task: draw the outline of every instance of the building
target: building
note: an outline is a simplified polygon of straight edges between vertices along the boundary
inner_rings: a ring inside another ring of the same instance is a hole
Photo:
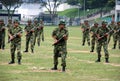
[[[118,21],[120,21],[120,0],[116,0],[116,4],[115,11],[115,19],[116,23]]]

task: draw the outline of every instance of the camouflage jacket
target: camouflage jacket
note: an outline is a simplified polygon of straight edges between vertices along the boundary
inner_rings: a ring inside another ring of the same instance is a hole
[[[93,34],[92,37],[96,37],[96,32],[98,28],[99,27],[92,26],[90,30],[90,32],[94,33]]]
[[[61,30],[59,29],[61,28],[57,28],[53,31],[52,36],[55,36],[58,41],[60,39],[64,36],[62,35],[66,35],[68,38],[68,30],[65,28]],[[58,43],[57,45],[66,45],[67,41],[63,39],[63,40]]]
[[[28,25],[25,26],[25,30],[26,32],[30,32],[32,28],[34,31],[35,29],[35,27],[31,24],[30,26]],[[35,33],[30,33],[26,36],[30,36],[34,34]]]
[[[13,27],[10,29],[10,33],[12,36],[22,31],[22,28],[20,26],[16,27],[11,26]],[[15,37],[11,42],[13,43],[17,43],[21,41],[21,37]]]
[[[105,34],[109,32],[109,29],[107,27],[103,28],[104,27],[100,27],[96,30],[96,34],[97,34],[101,37],[105,35]],[[107,41],[107,37],[105,37],[100,41]]]
[[[84,32],[82,33],[89,34],[89,32],[90,26],[88,25],[83,24],[82,27],[83,30],[84,28]]]

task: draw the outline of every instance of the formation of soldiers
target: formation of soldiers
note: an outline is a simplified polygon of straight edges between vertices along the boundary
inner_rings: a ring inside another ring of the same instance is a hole
[[[113,20],[109,25],[108,23],[104,21],[100,24],[99,24],[96,22],[94,22],[94,26],[90,27],[88,20],[85,20],[81,27],[83,34],[82,46],[84,46],[87,39],[88,46],[91,46],[91,48],[90,52],[94,52],[95,48],[95,43],[96,45],[96,49],[98,56],[96,62],[101,62],[101,48],[103,47],[105,55],[105,62],[108,63],[109,63],[109,58],[108,45],[112,36],[113,36],[114,46],[113,44],[113,49],[116,49],[117,42],[119,43],[118,46],[119,50],[120,48],[120,22],[117,22],[117,25]],[[69,36],[68,29],[67,31],[66,25],[64,21],[60,21],[58,28],[57,28],[52,32],[52,36],[55,42],[53,45],[54,47],[54,59],[53,57],[54,63],[54,67],[50,69],[53,70],[57,70],[58,62],[58,58],[61,57],[62,65],[61,63],[62,69],[62,71],[65,72],[66,64],[67,46],[68,34]],[[20,27],[20,23],[18,20],[14,20],[13,24],[11,19],[7,21],[9,22],[7,26],[8,30],[8,44],[9,42],[11,43],[10,47],[11,55],[11,62],[10,60],[9,64],[14,64],[15,62],[15,52],[17,49],[17,54],[18,64],[21,64],[22,55],[21,52],[21,39],[23,31],[22,27]],[[32,53],[34,53],[34,47],[36,44],[36,40],[39,47],[40,45],[41,40],[44,41],[44,25],[42,20],[41,19],[39,23],[37,19],[35,19],[33,24],[31,20],[28,20],[28,22],[24,29],[26,33],[26,47],[24,52],[29,52],[29,42],[30,44],[30,48]],[[5,43],[5,25],[3,20],[1,18],[0,20],[0,49],[3,49],[4,51]],[[90,35],[92,39],[91,38],[91,43],[90,40]],[[90,34],[91,32],[92,36]]]
[[[108,24],[108,23],[104,21],[100,24],[99,24],[96,22],[94,22],[94,26],[90,27],[88,20],[85,20],[81,27],[83,34],[83,39],[82,43],[83,41],[82,45],[84,46],[85,45],[85,41],[87,40],[89,47],[90,45],[90,33],[92,34],[91,39],[91,48],[90,52],[94,52],[95,45],[96,43],[96,51],[98,55],[98,60],[97,58],[96,62],[100,62],[101,60],[101,48],[103,47],[105,55],[105,62],[108,63],[109,63],[109,58],[108,45],[112,36],[113,36],[113,40],[114,44],[112,49],[116,49],[117,41],[118,43],[118,49],[120,49],[120,21],[116,23],[113,21],[112,20],[110,24]]]

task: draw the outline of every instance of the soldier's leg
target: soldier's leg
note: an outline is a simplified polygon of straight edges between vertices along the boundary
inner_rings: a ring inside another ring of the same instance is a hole
[[[28,52],[29,45],[30,37],[28,36],[26,36],[26,47],[24,52]]]
[[[11,61],[8,63],[11,64],[15,63],[15,52],[16,48],[15,44],[11,43],[11,47],[10,45],[11,49]]]
[[[90,45],[90,35],[88,33],[86,36],[89,47]]]
[[[21,42],[18,42],[17,47],[17,54],[18,64],[21,64],[22,55],[21,54]]]
[[[34,47],[36,43],[37,33],[35,33],[34,40]]]
[[[58,60],[58,54],[59,52],[55,46],[54,50],[54,54],[53,58],[54,62],[54,68],[53,66],[52,70],[57,70]]]
[[[113,40],[114,44],[112,49],[116,49],[117,41],[117,35],[115,33],[113,36]]]
[[[39,46],[40,46],[41,38],[41,33],[38,33],[37,41],[38,45]],[[39,30],[39,32],[40,32],[40,31]]]
[[[119,48],[120,50],[120,35],[118,38]]]
[[[109,34],[108,39],[108,45],[111,39],[112,34]]]
[[[97,58],[96,62],[100,62],[101,60],[101,49],[102,45],[99,41],[97,44],[96,51],[97,49],[98,59]]]
[[[5,47],[5,35],[3,35],[2,46],[3,51]]]
[[[1,38],[3,37],[0,37],[0,50],[2,46],[2,39]]]
[[[31,36],[30,40],[31,46],[31,52],[34,53],[34,36]]]
[[[93,37],[91,41],[91,51],[89,52],[94,52],[95,42],[95,38]]]
[[[82,44],[83,47],[85,44],[85,38],[86,38],[84,33],[83,32]]]
[[[109,55],[108,50],[108,46],[107,42],[104,42],[103,44],[103,48],[104,50],[106,63],[110,62],[109,61]]]

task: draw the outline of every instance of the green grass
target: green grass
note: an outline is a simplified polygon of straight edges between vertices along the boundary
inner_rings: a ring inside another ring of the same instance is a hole
[[[104,54],[102,50],[102,62],[100,63],[95,63],[95,61],[97,58],[97,54],[95,53],[90,53],[90,47],[86,45],[86,46],[83,47],[81,46],[82,34],[79,27],[74,27],[68,28],[69,30],[68,50],[67,63],[67,69],[66,73],[62,73],[61,71],[51,71],[50,68],[53,67],[53,45],[52,47],[53,40],[51,36],[51,34],[53,30],[55,27],[46,27],[45,30],[45,41],[43,42],[41,42],[41,47],[35,46],[35,52],[34,54],[28,53],[22,53],[22,57],[23,57],[22,61],[22,65],[18,65],[17,63],[17,59],[16,58],[16,63],[12,65],[8,65],[8,63],[10,60],[10,49],[9,44],[6,44],[6,48],[3,52],[3,50],[0,50],[0,81],[120,81],[120,50],[117,49],[115,50],[110,49],[112,48],[113,43],[111,40],[109,47],[110,59],[110,63],[108,64],[107,65],[104,61]],[[25,34],[23,34],[22,43],[22,51],[24,51],[25,47]],[[59,70],[61,70],[61,66],[60,65],[61,61],[59,58],[59,67],[58,65]],[[7,41],[7,37],[6,35],[6,39]]]

